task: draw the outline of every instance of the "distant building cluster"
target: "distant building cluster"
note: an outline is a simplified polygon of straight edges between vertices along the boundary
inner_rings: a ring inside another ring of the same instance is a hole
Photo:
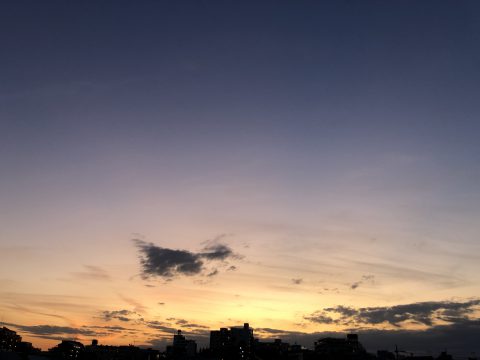
[[[210,347],[198,350],[196,340],[187,339],[180,329],[173,337],[172,343],[166,347],[166,351],[162,352],[158,350],[130,345],[122,346],[101,345],[94,338],[90,345],[85,345],[80,342],[72,340],[63,340],[57,345],[46,351],[35,348],[28,342],[23,342],[21,337],[16,332],[5,327],[0,328],[0,360],[455,360],[446,352],[442,352],[438,357],[428,356],[419,356],[400,350],[396,347],[393,351],[380,350],[375,354],[368,353],[359,341],[358,334],[349,334],[344,338],[337,338],[329,337],[320,339],[314,343],[313,349],[308,349],[296,344],[291,345],[279,339],[272,341],[263,341],[254,338],[254,331],[248,323],[240,327],[222,328],[210,332]],[[477,360],[473,356],[468,360]]]

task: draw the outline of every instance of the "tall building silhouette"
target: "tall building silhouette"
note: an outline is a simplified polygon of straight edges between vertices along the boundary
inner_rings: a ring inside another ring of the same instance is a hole
[[[255,358],[253,352],[254,344],[253,329],[245,322],[243,327],[231,327],[230,329],[222,328],[219,330],[211,331],[210,336],[210,349],[213,354],[223,359],[237,359],[246,360]]]

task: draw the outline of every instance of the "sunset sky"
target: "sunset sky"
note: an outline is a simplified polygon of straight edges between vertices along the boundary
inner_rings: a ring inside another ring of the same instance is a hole
[[[100,343],[164,346],[176,328],[206,344],[209,329],[250,323],[259,337],[278,337],[311,345],[317,333],[351,330],[407,334],[478,330],[480,299],[480,2],[476,1],[122,1],[6,0],[0,6],[0,323],[19,332],[24,338],[45,349],[66,338],[99,339]]]

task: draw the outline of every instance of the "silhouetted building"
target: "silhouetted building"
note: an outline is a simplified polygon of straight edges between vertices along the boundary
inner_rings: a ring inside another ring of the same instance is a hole
[[[16,332],[5,327],[4,327],[0,329],[0,350],[5,351],[15,351],[17,347],[17,346],[21,341],[21,336],[19,336]]]
[[[230,331],[226,328],[220,328],[220,330],[215,330],[210,332],[210,350],[214,353],[220,353],[224,348],[229,346],[231,342],[230,339]]]
[[[62,340],[62,342],[53,348],[49,349],[49,353],[53,356],[59,358],[72,360],[79,359],[82,355],[85,349],[83,344],[77,341],[69,340]]]
[[[196,356],[197,350],[197,343],[193,340],[187,340],[179,329],[177,333],[173,338],[173,345],[167,347],[167,356],[177,359],[192,358]]]
[[[358,334],[348,334],[346,338],[325,338],[318,340],[315,344],[315,352],[317,356],[321,359],[329,360],[344,359],[354,359],[363,358],[367,356],[367,354],[364,348],[358,340]]]
[[[254,355],[254,344],[253,329],[250,328],[248,323],[245,323],[243,327],[222,328],[216,331],[211,331],[210,336],[210,350],[215,356],[221,359],[233,359],[231,360],[239,359],[244,360],[253,359]]]

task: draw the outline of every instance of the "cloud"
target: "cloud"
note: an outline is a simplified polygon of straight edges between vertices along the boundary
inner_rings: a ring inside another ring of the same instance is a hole
[[[303,281],[303,279],[301,278],[295,278],[291,279],[292,283],[298,285],[302,283]]]
[[[187,276],[204,275],[207,270],[207,276],[215,276],[219,271],[215,268],[208,271],[205,265],[206,262],[224,262],[228,259],[237,259],[239,258],[228,245],[210,241],[204,247],[200,252],[196,253],[185,250],[178,250],[165,248],[134,238],[134,242],[140,253],[140,262],[142,266],[142,271],[141,276],[145,279],[157,276],[167,279],[182,275]]]
[[[147,278],[151,276],[171,277],[178,274],[189,275],[199,274],[203,268],[203,263],[200,256],[185,250],[175,250],[159,247],[151,243],[147,243],[137,240],[136,244],[141,254],[140,260],[143,268],[143,276]]]
[[[211,272],[206,275],[206,276],[211,277],[215,276],[220,272],[216,269],[213,269]]]
[[[188,334],[194,334],[200,336],[208,336],[210,332],[208,327],[200,324],[192,323],[186,320],[182,319],[177,319],[170,318],[170,320],[175,320],[175,324],[168,323],[159,321],[145,321],[144,324],[148,327],[152,329],[158,330],[165,333],[172,334],[176,333],[179,328],[188,329]],[[178,325],[177,327],[174,325]]]
[[[3,326],[14,327],[17,331],[27,333],[33,336],[49,339],[54,339],[54,340],[67,337],[76,338],[80,336],[93,337],[101,337],[126,331],[137,331],[134,329],[129,329],[118,326],[90,326],[72,327],[66,326],[44,325],[24,325],[9,323],[2,323]]]
[[[5,323],[5,325],[14,327],[21,331],[36,335],[63,335],[61,334],[77,335],[94,336],[99,335],[99,333],[90,329],[86,328],[76,328],[64,326],[44,325],[35,325],[31,326]]]
[[[321,289],[318,293],[322,294],[326,292],[327,292],[338,293],[336,294],[340,293],[339,289],[337,288],[331,288],[325,287]]]
[[[123,310],[105,311],[102,312],[101,318],[106,321],[109,321],[115,319],[125,322],[128,322],[135,319],[131,317],[134,315],[138,315],[136,312],[124,309]]]
[[[374,276],[372,275],[363,275],[361,279],[361,280],[358,281],[351,284],[350,287],[353,290],[357,289],[360,285],[367,283],[374,283]]]
[[[170,318],[170,320],[175,320],[175,323],[180,326],[187,328],[206,329],[208,329],[208,327],[206,326],[190,322],[188,320],[182,319],[178,319]]]
[[[152,329],[159,330],[163,332],[169,333],[171,334],[176,333],[177,329],[176,327],[173,327],[169,324],[164,322],[156,321],[146,321],[144,322],[146,326]]]
[[[199,256],[209,260],[224,260],[230,257],[234,257],[234,254],[231,248],[224,244],[216,243],[210,243],[212,244],[207,244],[203,249],[204,252],[198,254]]]
[[[135,332],[139,331],[137,329],[127,328],[120,326],[101,326],[95,325],[85,326],[85,325],[81,327],[83,328],[98,329],[105,329],[114,332],[119,332],[126,331]]]
[[[373,326],[382,324],[400,327],[408,322],[419,324],[430,327],[443,322],[454,323],[462,322],[466,320],[470,320],[469,315],[473,315],[480,305],[480,299],[475,299],[464,302],[446,301],[440,301],[422,302],[384,307],[370,307],[356,308],[341,306],[326,308],[304,317],[305,319],[315,323],[324,324],[333,324],[348,326],[354,326],[365,325]]]

